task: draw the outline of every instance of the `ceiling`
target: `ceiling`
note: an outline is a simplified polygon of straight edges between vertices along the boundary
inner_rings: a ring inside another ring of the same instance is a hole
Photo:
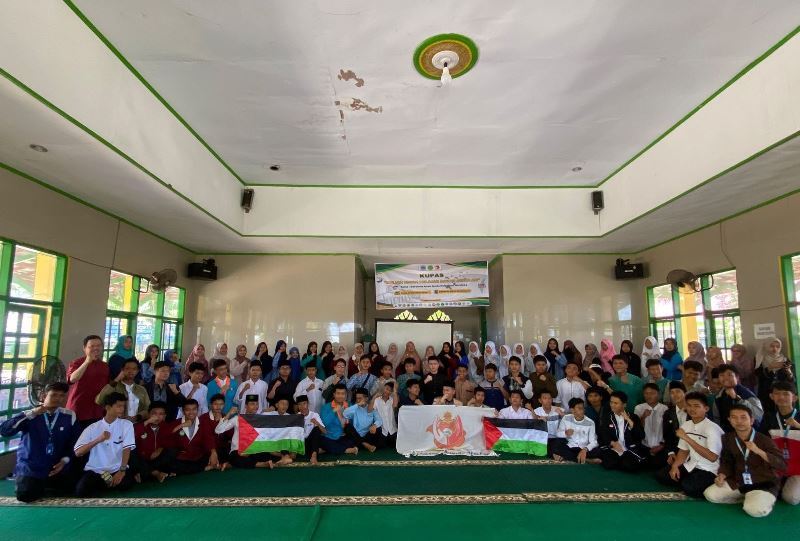
[[[568,6],[542,2],[402,2],[349,0],[304,2],[256,1],[80,0],[11,6],[0,27],[0,163],[145,228],[197,253],[358,253],[368,262],[382,258],[490,256],[499,253],[564,252],[634,252],[800,188],[800,108],[795,97],[800,90],[800,2],[729,0],[699,2],[575,1]],[[453,31],[473,38],[481,54],[475,68],[446,87],[418,75],[411,61],[414,50],[426,37]],[[606,192],[606,211],[595,217],[588,205],[589,192],[598,184]],[[256,207],[247,215],[238,207],[241,188],[248,183],[256,188]],[[49,147],[46,155],[30,151],[31,142]]]

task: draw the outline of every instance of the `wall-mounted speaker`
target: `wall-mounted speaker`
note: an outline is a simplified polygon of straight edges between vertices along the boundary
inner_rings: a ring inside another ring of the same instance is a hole
[[[594,214],[597,214],[604,209],[604,201],[603,192],[598,190],[591,192],[591,197],[592,209],[594,212]]]
[[[241,206],[245,212],[245,213],[249,213],[252,207],[253,202],[254,198],[254,189],[247,188],[242,190]]]

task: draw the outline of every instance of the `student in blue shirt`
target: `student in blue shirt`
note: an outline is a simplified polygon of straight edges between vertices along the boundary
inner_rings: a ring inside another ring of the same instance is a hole
[[[59,382],[50,384],[46,388],[46,394],[43,404],[31,410],[19,413],[0,425],[0,435],[7,438],[22,432],[20,445],[17,451],[15,474],[17,500],[24,502],[32,502],[44,497],[46,488],[61,491],[71,491],[74,481],[69,463],[75,458],[72,449],[81,431],[74,413],[64,408],[69,388],[66,383]]]
[[[344,411],[349,407],[346,401],[347,393],[347,387],[341,383],[333,385],[333,400],[322,407],[320,414],[323,423],[326,428],[327,432],[321,439],[321,446],[327,453],[334,454],[358,454],[358,447],[344,433],[344,428],[348,424],[348,420],[344,416]]]
[[[382,420],[377,411],[368,409],[368,402],[370,394],[368,390],[362,387],[355,390],[355,404],[346,409],[343,414],[345,418],[348,422],[345,426],[345,434],[359,446],[363,447],[370,452],[374,452],[377,449],[385,446],[385,440],[380,429],[382,425]]]
[[[225,403],[222,412],[225,416],[235,404],[238,387],[238,382],[229,376],[228,365],[224,359],[217,359],[213,361],[213,372],[215,377],[208,382],[207,387],[208,388],[207,395],[209,398],[209,407],[210,405],[210,398],[218,394],[223,395],[225,399]]]

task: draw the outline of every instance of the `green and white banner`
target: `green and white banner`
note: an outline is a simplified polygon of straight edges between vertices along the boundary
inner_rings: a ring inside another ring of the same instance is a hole
[[[485,260],[476,262],[417,264],[383,264],[379,263],[375,265],[375,285],[377,309],[432,308],[454,307],[489,306],[488,264]]]

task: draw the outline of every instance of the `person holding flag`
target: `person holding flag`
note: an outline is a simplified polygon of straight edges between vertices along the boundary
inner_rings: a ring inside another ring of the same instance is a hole
[[[273,465],[270,453],[266,452],[247,454],[242,454],[239,452],[240,432],[240,418],[237,407],[232,407],[215,428],[216,434],[222,434],[232,429],[233,431],[233,436],[231,441],[230,462],[234,467],[243,469],[264,468],[268,468],[272,469]],[[245,397],[244,402],[245,408],[244,413],[250,415],[258,415],[260,407],[260,397],[256,394],[250,394]]]

